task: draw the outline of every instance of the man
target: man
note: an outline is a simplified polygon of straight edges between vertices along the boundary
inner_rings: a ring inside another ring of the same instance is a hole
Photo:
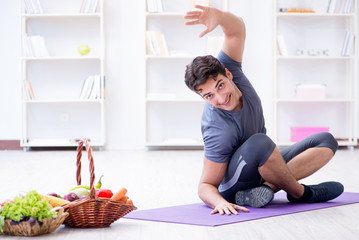
[[[198,36],[202,37],[220,25],[224,34],[224,41],[222,49],[217,59],[211,56],[201,56],[196,58],[186,67],[185,82],[188,87],[202,97],[206,102],[202,117],[201,127],[204,144],[204,161],[202,173],[198,189],[199,197],[214,210],[210,213],[231,214],[238,214],[238,210],[248,212],[244,206],[263,207],[273,200],[274,193],[282,189],[286,192],[288,200],[292,202],[321,202],[330,200],[339,196],[344,190],[343,185],[337,182],[327,182],[316,185],[303,185],[296,181],[311,175],[327,163],[333,157],[339,145],[330,133],[324,133],[316,134],[281,151],[276,146],[266,134],[263,112],[260,99],[251,84],[242,71],[242,59],[245,42],[245,25],[242,19],[230,13],[213,8],[196,5],[197,10],[191,11],[186,14],[185,18],[190,20],[184,24],[189,25],[203,24],[207,28]]]

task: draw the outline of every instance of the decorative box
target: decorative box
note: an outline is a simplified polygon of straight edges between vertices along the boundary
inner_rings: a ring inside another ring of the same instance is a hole
[[[302,140],[307,137],[316,133],[323,132],[329,132],[329,128],[327,127],[291,127],[291,142],[297,142]]]
[[[298,84],[296,87],[296,98],[299,99],[325,99],[326,97],[326,85],[322,84]]]

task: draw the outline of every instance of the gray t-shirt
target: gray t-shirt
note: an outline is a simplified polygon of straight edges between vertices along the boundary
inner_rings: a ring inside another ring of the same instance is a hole
[[[233,74],[233,81],[242,93],[242,97],[243,105],[241,110],[237,111],[228,111],[214,107],[207,102],[206,103],[202,114],[201,127],[204,144],[204,153],[206,158],[212,161],[221,163],[228,162],[235,151],[252,135],[258,133],[266,133],[265,123],[260,99],[253,87],[242,71],[242,63],[232,59],[222,51],[218,54],[218,60],[223,63],[228,70]]]

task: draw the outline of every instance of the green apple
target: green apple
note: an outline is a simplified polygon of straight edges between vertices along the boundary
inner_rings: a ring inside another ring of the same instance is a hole
[[[81,55],[85,55],[89,53],[90,51],[90,47],[89,49],[88,45],[82,45],[78,47],[78,50]]]

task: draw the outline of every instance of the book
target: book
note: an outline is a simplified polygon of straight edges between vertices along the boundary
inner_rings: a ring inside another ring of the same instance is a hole
[[[353,2],[353,0],[346,0],[345,5],[344,3],[343,13],[350,13],[352,8]]]
[[[34,100],[35,98],[34,92],[32,86],[31,82],[26,80],[25,79],[26,94],[27,95],[29,100]]]
[[[353,2],[353,0],[329,0],[328,4],[327,13],[350,13],[352,8]]]
[[[334,13],[337,2],[337,0],[330,0],[328,5],[327,12],[328,13]]]
[[[25,13],[26,12],[28,14],[42,14],[43,12],[43,10],[42,5],[41,5],[39,0],[24,0]]]
[[[159,31],[153,31],[150,30],[146,31],[146,39],[147,51],[149,55],[160,56],[168,56],[168,49],[166,41],[164,35]]]
[[[162,0],[147,0],[147,11],[150,12],[156,13],[157,12],[163,12]]]
[[[337,1],[336,5],[334,9],[334,13],[340,13],[344,10],[342,10],[343,8],[343,4],[345,0],[337,0]]]
[[[95,13],[97,9],[99,0],[83,0],[80,8],[80,13]]]
[[[159,31],[155,31],[156,39],[158,44],[159,54],[161,56],[168,56],[168,51],[166,41],[164,35]]]
[[[35,7],[35,12],[33,12],[37,14],[41,14],[43,13],[43,9],[41,5],[39,0],[32,0]]]
[[[147,53],[150,55],[155,55],[155,52],[153,44],[151,37],[151,31],[146,31],[146,39]]]
[[[83,0],[81,5],[80,12],[80,13],[84,13],[84,11],[86,4],[87,0]]]
[[[92,76],[88,76],[84,81],[80,94],[80,99],[84,100],[87,99],[95,100],[96,99],[100,99],[101,97],[102,92],[101,91],[102,87],[101,84],[101,76],[99,75],[90,75]]]
[[[348,31],[347,31],[344,38],[342,49],[341,55],[344,56],[349,56],[351,53],[353,47],[354,41],[354,34],[352,34]]]
[[[30,100],[31,98],[30,94],[28,89],[26,80],[24,80],[22,81],[23,97],[25,99]]]
[[[191,3],[191,9],[192,11],[195,10],[195,5],[209,6],[209,0],[192,0]]]
[[[100,75],[96,75],[92,76],[93,78],[93,83],[90,95],[89,95],[88,99],[92,99],[92,100],[101,98],[100,97],[101,81]]]
[[[95,13],[97,9],[99,0],[93,0],[93,3],[91,11],[93,13]]]
[[[280,56],[288,56],[288,52],[286,46],[284,38],[282,35],[278,35],[277,38],[277,44],[278,52]]]
[[[34,10],[32,6],[30,1],[32,0],[24,0],[24,3],[25,11],[27,14],[31,14],[34,13]]]
[[[81,91],[80,95],[80,99],[84,100],[89,98],[90,95],[92,90],[94,80],[93,76],[88,76],[84,81]]]
[[[24,37],[22,41],[24,51],[24,55],[27,57],[48,57],[49,55],[49,53],[47,47],[45,43],[45,39],[41,36],[35,35],[37,36],[24,36]]]

